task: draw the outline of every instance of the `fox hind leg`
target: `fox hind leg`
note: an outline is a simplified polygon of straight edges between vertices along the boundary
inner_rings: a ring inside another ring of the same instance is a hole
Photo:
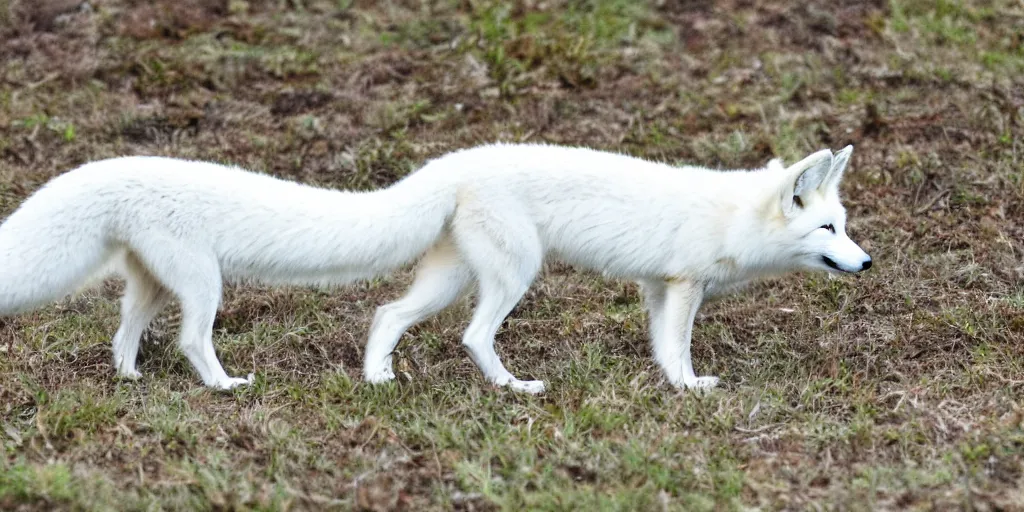
[[[133,244],[133,248],[141,261],[154,277],[178,299],[181,305],[182,317],[179,338],[179,347],[203,380],[204,384],[215,389],[227,390],[242,385],[251,384],[253,378],[232,378],[227,375],[216,355],[212,340],[212,328],[217,309],[220,303],[223,280],[217,259],[206,251],[193,248],[170,236],[148,238]]]
[[[131,379],[142,377],[136,368],[136,363],[141,336],[153,319],[167,304],[171,297],[170,293],[147,271],[143,265],[133,254],[129,253],[126,259],[126,268],[125,275],[126,283],[121,310],[121,323],[113,341],[114,364],[119,376]]]
[[[503,321],[526,292],[530,282],[516,284],[504,283],[499,280],[481,278],[478,304],[471,321],[463,337],[463,343],[475,364],[479,367],[488,381],[499,386],[507,386],[513,390],[536,394],[544,391],[545,386],[542,381],[522,381],[513,376],[504,366],[494,347],[496,333]]]
[[[403,333],[414,325],[439,312],[459,298],[472,278],[470,270],[462,260],[449,239],[444,239],[428,252],[417,267],[415,280],[406,295],[399,300],[380,307],[375,315],[364,357],[364,379],[369,382],[378,383],[391,381],[395,376],[392,366],[392,354]]]
[[[536,394],[544,391],[544,381],[522,381],[513,376],[504,366],[495,350],[495,336],[503,321],[526,292],[540,269],[543,258],[542,245],[530,219],[524,215],[516,215],[515,205],[491,205],[488,209],[480,211],[468,210],[454,224],[454,232],[459,251],[471,267],[479,285],[477,305],[470,323],[463,336],[463,344],[488,381],[499,386],[506,386],[516,391]]]

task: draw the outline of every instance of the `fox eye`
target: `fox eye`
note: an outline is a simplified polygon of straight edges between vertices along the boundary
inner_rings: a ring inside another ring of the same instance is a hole
[[[824,229],[828,231],[833,234],[835,234],[835,229],[833,224],[825,224],[827,225],[823,225],[818,229]]]
[[[804,207],[802,199],[798,196],[793,196],[793,202],[798,208],[802,208]]]

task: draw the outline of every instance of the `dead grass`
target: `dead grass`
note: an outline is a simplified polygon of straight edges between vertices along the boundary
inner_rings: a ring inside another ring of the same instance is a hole
[[[34,313],[0,321],[0,509],[582,509],[947,509],[1020,510],[1024,501],[1024,282],[1024,142],[1024,6],[1012,0],[791,2],[755,1],[637,3],[620,0],[529,2],[295,1],[81,2],[9,0],[0,4],[0,210],[6,213],[49,178],[87,160],[126,154],[158,154],[223,161],[309,182],[364,189],[390,184],[430,156],[495,139],[545,141],[613,149],[662,160],[730,167],[760,164],[774,154],[791,158],[823,146],[858,146],[845,191],[853,234],[876,257],[876,268],[863,277],[837,280],[813,274],[767,283],[705,308],[698,322],[694,355],[701,372],[722,376],[724,387],[706,398],[673,391],[651,363],[636,286],[554,267],[537,283],[504,326],[499,347],[514,373],[549,381],[550,393],[530,398],[487,387],[458,345],[467,310],[459,307],[411,331],[398,350],[399,383],[376,388],[360,383],[359,360],[373,308],[402,293],[407,274],[335,290],[230,288],[216,327],[217,350],[231,373],[257,372],[256,385],[231,395],[206,392],[174,345],[178,315],[163,315],[146,336],[139,383],[114,381],[108,342],[117,325],[118,283]]]

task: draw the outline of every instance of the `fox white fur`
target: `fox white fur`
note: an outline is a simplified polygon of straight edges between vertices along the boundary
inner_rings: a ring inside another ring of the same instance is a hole
[[[141,334],[172,297],[178,299],[183,309],[179,345],[206,385],[225,390],[252,380],[229,377],[216,357],[212,341],[212,326],[221,298],[223,281],[257,281],[270,284],[340,284],[374,276],[414,261],[441,236],[454,207],[454,195],[416,175],[388,189],[366,194],[316,188],[215,164],[154,157],[125,157],[90,163],[55,178],[30,197],[0,226],[0,316],[21,312],[64,297],[112,266],[126,279],[119,329],[113,339],[114,363],[120,376],[137,378],[136,361]]]
[[[373,383],[394,379],[390,356],[404,330],[449,305],[472,280],[478,285],[478,304],[462,342],[489,382],[532,393],[544,391],[543,381],[519,381],[503,365],[494,349],[494,337],[502,321],[526,292],[547,256],[610,276],[637,280],[641,285],[649,315],[654,357],[671,383],[679,387],[707,389],[718,384],[715,377],[697,377],[690,358],[691,331],[696,312],[705,298],[760,277],[803,269],[856,273],[871,266],[871,258],[845,234],[846,217],[838,187],[852,152],[852,145],[835,154],[821,150],[788,167],[775,159],[761,170],[721,172],[697,167],[679,168],[622,155],[579,148],[531,145],[494,145],[453,153],[433,161],[413,175],[432,183],[444,182],[445,195],[454,195],[455,208],[439,240],[420,263],[415,281],[405,297],[378,309],[365,354],[364,377]]]
[[[453,153],[431,162],[391,187],[366,194],[320,189],[214,164],[148,157],[129,157],[91,163],[52,180],[0,225],[0,316],[17,313],[63,297],[113,262],[127,281],[120,327],[112,342],[118,374],[137,378],[135,361],[142,332],[172,296],[182,302],[181,348],[207,385],[226,389],[249,381],[227,376],[212,348],[212,326],[224,280],[252,280],[273,284],[341,284],[382,274],[420,259],[414,283],[404,298],[381,307],[375,316],[364,358],[364,377],[373,383],[394,379],[391,356],[403,332],[452,303],[474,282],[478,288],[478,304],[462,342],[489,382],[525,392],[542,392],[543,381],[520,381],[505,368],[494,348],[494,337],[503,320],[525,293],[547,257],[641,283],[649,314],[654,356],[672,385],[689,388],[713,388],[717,378],[695,376],[690,357],[690,335],[695,314],[705,297],[753,279],[799,269],[856,272],[870,267],[870,257],[847,236],[838,186],[853,149],[819,151],[788,167],[776,159],[760,170],[723,172],[694,167],[679,168],[607,152],[543,145],[491,145]]]

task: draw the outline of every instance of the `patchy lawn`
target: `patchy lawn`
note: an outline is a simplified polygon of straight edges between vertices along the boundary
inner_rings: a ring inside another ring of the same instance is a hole
[[[230,374],[257,373],[255,386],[229,394],[207,391],[174,345],[179,315],[161,315],[143,341],[139,383],[114,380],[109,341],[118,323],[119,282],[27,315],[0,320],[0,509],[299,509],[621,510],[800,509],[1024,509],[1024,4],[1014,0],[872,0],[789,2],[758,0],[635,2],[627,0],[473,1],[167,0],[0,0],[0,213],[5,214],[53,176],[89,160],[128,154],[155,154],[220,161],[311,183],[367,189],[390,184],[432,156],[496,139],[586,145],[667,161],[729,168],[764,164],[773,154],[792,159],[819,148],[857,145],[844,187],[852,234],[875,258],[875,267],[864,276],[834,279],[817,273],[768,282],[705,308],[698,320],[693,354],[699,372],[722,376],[723,386],[707,397],[675,391],[652,364],[637,286],[552,265],[499,333],[499,349],[514,374],[548,380],[548,394],[525,397],[486,385],[458,343],[468,319],[468,302],[414,329],[404,338],[396,358],[399,382],[374,388],[359,381],[362,349],[374,308],[402,294],[409,273],[335,290],[229,288],[215,330],[216,347]]]

